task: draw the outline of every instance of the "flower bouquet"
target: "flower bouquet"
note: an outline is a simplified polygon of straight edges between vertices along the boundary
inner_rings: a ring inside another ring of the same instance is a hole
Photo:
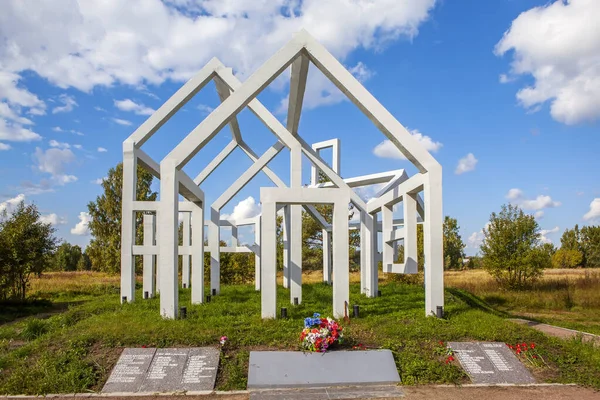
[[[304,323],[304,328],[300,336],[301,346],[304,350],[316,352],[325,352],[332,346],[336,344],[342,343],[343,339],[342,327],[334,320],[330,318],[321,318],[319,313],[314,313],[313,317],[306,317]]]

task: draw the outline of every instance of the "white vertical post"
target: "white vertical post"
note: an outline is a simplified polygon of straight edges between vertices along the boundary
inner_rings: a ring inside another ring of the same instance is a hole
[[[333,216],[333,273],[334,277],[333,286],[333,313],[335,318],[340,318],[345,316],[347,311],[346,306],[349,305],[349,243],[348,220],[348,202],[337,201],[334,205]]]
[[[204,206],[193,202],[193,206],[191,216],[191,248],[192,252],[191,257],[192,268],[191,281],[191,304],[199,304],[203,303],[204,295]]]
[[[148,298],[151,298],[155,296],[155,279],[156,255],[152,254],[143,254],[143,292],[148,294]],[[143,243],[145,247],[155,246],[155,224],[156,216],[152,214],[144,214],[143,219]]]
[[[123,170],[122,203],[121,238],[121,301],[133,302],[135,299],[135,265],[133,251],[133,246],[135,243],[135,224],[133,207],[133,203],[136,199],[137,177],[137,159],[133,142],[123,142]]]
[[[415,194],[408,194],[403,197],[404,232],[404,261],[403,259],[405,273],[410,274],[416,274],[418,271],[418,265],[417,260],[418,256],[417,245],[417,217],[416,213],[417,201]]]
[[[170,159],[165,159],[160,164],[160,171],[161,175],[160,186],[160,211],[159,216],[160,222],[159,227],[161,232],[160,237],[160,266],[162,270],[160,276],[160,285],[161,289],[160,300],[161,315],[166,318],[175,319],[178,313],[178,244],[179,240],[178,229],[178,211],[179,205],[178,182],[176,164],[176,160]]]
[[[392,243],[388,242],[387,239],[392,231],[393,229],[393,206],[388,206],[384,205],[381,209],[382,217],[382,257],[383,271],[386,272],[391,273],[392,271],[394,261],[393,257],[394,255],[394,251]]]
[[[238,247],[238,229],[237,225],[232,225],[231,228],[231,233],[232,237],[231,242],[231,247]]]
[[[261,252],[261,219],[262,219],[261,215],[258,215],[255,220],[254,230],[255,236],[255,245],[258,247],[255,250],[255,290],[260,291],[261,289],[261,273],[262,269]]]
[[[436,310],[438,306],[444,307],[443,258],[443,221],[442,198],[442,180],[441,171],[435,175],[430,172],[427,175],[423,191],[423,199],[425,208],[424,212],[425,216],[423,226],[424,232],[424,261],[425,307],[426,315],[436,315]]]
[[[302,301],[302,205],[290,205],[290,230],[288,238],[290,257],[289,273],[290,279],[290,301],[293,305],[295,297],[300,305]],[[302,153],[299,145],[291,148],[290,156],[291,162],[291,173],[290,186],[293,188],[298,188],[302,186]]]
[[[289,288],[290,272],[290,262],[291,264],[290,255],[291,255],[289,246],[290,246],[290,207],[291,206],[287,205],[283,207],[282,231],[283,235],[283,276],[283,288]]]
[[[360,235],[361,257],[361,292],[370,297],[376,297],[378,288],[378,282],[377,241],[377,217],[366,212],[361,212],[361,231]]]
[[[361,294],[367,294],[367,276],[370,272],[367,266],[367,257],[368,255],[366,249],[367,243],[370,239],[366,224],[365,219],[366,212],[361,211],[360,214],[360,290]]]
[[[323,228],[322,233],[322,237],[323,243],[322,247],[323,253],[323,281],[328,284],[332,284],[332,265],[331,261],[332,257],[331,240],[331,232]]]
[[[209,222],[209,234],[210,264],[210,278],[211,294],[214,290],[218,295],[220,292],[220,219],[220,211],[212,207],[211,208],[211,218]]]
[[[189,289],[190,287],[190,255],[186,254],[182,254],[182,286]],[[183,212],[183,230],[182,234],[183,242],[183,247],[190,247],[190,223],[191,213],[187,212]]]
[[[276,275],[277,271],[276,266],[276,204],[272,202],[262,202],[262,220],[260,225],[261,231],[261,299],[261,318],[276,318],[276,298],[277,286]]]

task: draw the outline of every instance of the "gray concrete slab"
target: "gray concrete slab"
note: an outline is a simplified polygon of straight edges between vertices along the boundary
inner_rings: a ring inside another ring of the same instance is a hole
[[[275,388],[322,387],[359,385],[378,385],[395,384],[401,381],[391,351],[387,350],[375,350],[373,351],[335,351],[324,353],[312,353],[277,351],[256,351],[250,353],[248,384],[248,389]]]
[[[103,393],[136,392],[143,382],[157,349],[153,348],[125,348],[121,355],[102,390]]]
[[[526,384],[535,383],[535,379],[520,361],[504,343],[494,342],[449,342],[448,345],[454,352],[459,362],[471,379],[473,383],[492,384]]]
[[[215,383],[219,360],[220,352],[217,348],[204,347],[202,348],[178,348],[157,349],[153,348],[135,349],[129,348],[124,350],[102,391],[103,394],[110,393],[119,394],[180,392],[189,391],[193,392],[212,391]]]

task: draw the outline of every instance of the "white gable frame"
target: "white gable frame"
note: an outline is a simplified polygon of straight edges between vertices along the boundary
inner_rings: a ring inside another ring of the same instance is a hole
[[[291,152],[291,186],[288,190],[298,190],[301,183],[301,154],[305,154],[315,168],[322,170],[330,178],[329,189],[316,187],[305,189],[321,191],[338,190],[348,194],[349,200],[361,211],[361,250],[368,249],[361,263],[367,265],[361,292],[375,297],[377,285],[376,250],[377,212],[382,211],[384,230],[389,229],[391,218],[383,212],[401,200],[405,202],[414,191],[407,182],[421,181],[423,200],[417,194],[409,207],[416,207],[423,221],[425,237],[425,291],[426,315],[435,314],[439,307],[443,307],[442,196],[441,166],[379,102],[322,46],[304,30],[299,33],[242,84],[216,59],[212,60],[136,130],[124,143],[124,171],[122,249],[122,300],[133,301],[132,255],[133,235],[131,228],[133,221],[132,206],[135,200],[135,172],[138,161],[161,179],[161,200],[157,211],[160,229],[157,235],[161,273],[161,292],[161,312],[164,317],[175,318],[178,310],[176,287],[177,240],[176,231],[179,208],[178,194],[182,194],[203,211],[205,207],[203,193],[198,187],[238,145],[255,163],[225,192],[212,205],[209,226],[209,243],[217,243],[217,247],[211,247],[218,260],[219,222],[220,209],[254,176],[262,170],[282,191],[281,181],[266,165],[285,145]],[[326,76],[367,116],[420,172],[411,178],[401,175],[393,177],[375,199],[366,204],[335,169],[329,167],[298,133],[298,128],[309,62],[313,63]],[[213,77],[222,103],[195,128],[157,165],[138,148]],[[278,140],[266,153],[259,157],[245,146],[240,133],[236,115],[246,106],[272,131]],[[292,68],[287,127],[283,126],[255,97],[291,64]],[[227,124],[231,127],[233,140],[193,181],[181,169]],[[301,298],[301,255],[297,241],[301,233],[300,203],[290,202],[291,269],[291,297]],[[214,291],[213,279],[218,283],[218,268],[213,272],[211,259],[211,286]],[[195,222],[192,214],[192,225],[203,229],[204,223]],[[264,256],[265,246],[264,242],[260,249]]]

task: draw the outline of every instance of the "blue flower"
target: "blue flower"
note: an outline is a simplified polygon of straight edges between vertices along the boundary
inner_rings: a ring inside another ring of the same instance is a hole
[[[305,318],[304,323],[305,328],[309,328],[312,324],[312,319],[310,317],[306,317],[308,318]]]
[[[320,314],[318,313],[314,313],[313,316],[313,318],[319,318],[320,316]]]

